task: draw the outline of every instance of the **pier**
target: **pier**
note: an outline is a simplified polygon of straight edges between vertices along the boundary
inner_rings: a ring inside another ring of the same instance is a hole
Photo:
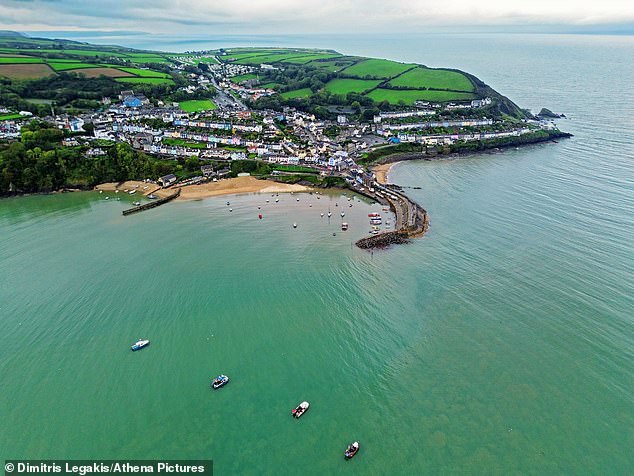
[[[381,203],[387,202],[396,216],[395,230],[374,235],[358,240],[355,244],[362,249],[367,249],[384,248],[396,244],[401,244],[408,243],[410,238],[420,237],[426,232],[429,226],[428,212],[400,191],[375,183],[374,187],[382,192],[383,198],[377,195],[373,198]]]
[[[154,201],[142,204],[138,206],[128,209],[122,211],[122,214],[125,216],[135,213],[155,208],[168,202],[178,197],[181,193],[181,189],[179,187],[174,193],[164,198],[158,199]]]

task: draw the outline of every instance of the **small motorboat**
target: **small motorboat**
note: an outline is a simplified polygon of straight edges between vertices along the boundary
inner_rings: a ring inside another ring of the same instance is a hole
[[[132,195],[136,193],[136,189],[132,190],[128,192],[131,196]]]
[[[232,208],[231,209],[230,207],[229,212],[232,212]]]
[[[356,441],[349,445],[344,454],[344,455],[346,459],[350,459],[355,456],[357,452],[358,452],[360,447],[359,443]]]
[[[262,213],[261,215],[260,213],[258,216],[259,219],[262,219],[263,217]]]
[[[141,349],[149,345],[150,343],[150,341],[148,340],[144,340],[140,339],[132,345],[131,348],[132,351],[136,351]]]
[[[345,216],[345,212],[341,212],[341,217],[344,217]]]
[[[133,205],[136,206],[140,206],[141,204],[141,202],[140,201],[137,201],[133,202]]]
[[[111,197],[107,196],[106,195],[105,200],[109,200],[110,198]]]
[[[146,197],[149,199],[155,199],[158,197],[153,194],[150,194]]]
[[[275,202],[278,203],[279,201],[279,199],[276,199]]]
[[[293,228],[297,228],[297,224],[295,223],[293,223]]]
[[[297,202],[301,201],[299,200],[301,199],[297,198]]]
[[[324,215],[324,213],[321,213],[320,216],[323,217]]]
[[[214,379],[212,381],[211,385],[213,389],[217,389],[220,388],[225,385],[229,382],[229,377],[225,375],[222,374],[220,375]]]
[[[343,231],[347,231],[348,229],[348,223],[346,222],[342,222],[341,226],[341,230]]]
[[[229,206],[230,204],[229,200],[228,202],[227,200],[226,205]]]
[[[103,190],[100,190],[99,193],[102,194],[103,192]]]
[[[328,215],[328,217],[331,217],[332,214],[329,210]]]
[[[296,408],[292,410],[292,416],[295,418],[299,418],[307,411],[309,407],[309,403],[305,401],[301,403],[296,407]]]

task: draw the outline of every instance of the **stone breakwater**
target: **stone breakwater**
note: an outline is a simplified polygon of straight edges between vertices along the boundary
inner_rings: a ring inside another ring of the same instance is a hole
[[[382,203],[387,203],[396,215],[396,222],[395,231],[385,232],[358,240],[356,244],[359,248],[368,250],[385,248],[397,244],[404,244],[409,242],[411,238],[423,236],[429,227],[429,217],[427,211],[401,192],[394,189],[381,186],[377,187],[382,193],[383,197],[376,195],[375,199]]]

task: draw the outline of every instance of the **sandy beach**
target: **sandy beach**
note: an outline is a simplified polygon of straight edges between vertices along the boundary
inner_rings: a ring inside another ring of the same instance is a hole
[[[129,190],[127,191],[135,190],[142,195],[148,195],[155,192],[160,189],[160,186],[152,183],[147,183],[140,181],[127,181],[120,183],[108,183],[100,184],[95,187],[95,190],[110,191],[122,191]]]
[[[392,166],[399,162],[390,162],[392,163],[380,164],[372,167],[372,171],[376,174],[376,179],[378,183],[385,185],[388,181],[388,174]]]
[[[271,193],[299,192],[311,190],[307,187],[302,185],[277,183],[265,180],[261,180],[248,176],[220,180],[220,181],[182,187],[178,200],[197,200],[217,196],[248,193]],[[172,194],[174,189],[166,189],[155,193],[159,196],[164,196]]]
[[[265,180],[261,180],[251,177],[236,177],[238,178],[224,179],[219,181],[181,187],[181,193],[177,200],[197,200],[217,196],[247,193],[281,193],[310,191],[310,188],[302,185],[277,183]],[[127,181],[121,184],[113,183],[107,183],[101,184],[95,187],[96,190],[110,191],[121,190],[119,191],[136,189],[138,194],[147,195],[151,193],[160,198],[166,197],[174,193],[175,187],[163,189],[156,185],[137,181]]]

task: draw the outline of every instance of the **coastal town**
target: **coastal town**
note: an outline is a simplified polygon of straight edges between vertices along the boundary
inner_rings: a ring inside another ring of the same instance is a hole
[[[258,74],[277,69],[271,64],[247,65],[233,64],[210,53],[190,54],[173,58],[174,70],[187,77],[187,85],[180,87],[180,93],[199,96],[207,94],[213,98],[206,109],[187,112],[180,102],[151,99],[131,88],[113,97],[102,97],[100,110],[77,115],[53,114],[42,119],[64,132],[62,146],[81,148],[86,161],[106,155],[108,148],[118,143],[127,143],[134,149],[161,160],[181,161],[191,159],[200,161],[199,169],[187,173],[135,178],[154,183],[163,189],[215,183],[233,177],[231,163],[238,161],[255,161],[272,166],[269,181],[315,184],[321,179],[332,178],[331,184],[344,186],[392,208],[398,214],[396,232],[415,237],[423,234],[429,224],[426,212],[407,198],[398,187],[387,184],[385,174],[375,172],[367,166],[377,160],[403,150],[419,158],[432,157],[448,153],[454,145],[520,138],[555,129],[554,122],[537,118],[511,122],[486,116],[485,112],[492,102],[491,97],[446,103],[416,100],[412,106],[380,111],[367,121],[362,121],[349,109],[337,109],[336,119],[326,120],[294,107],[285,107],[280,110],[253,108],[261,99],[275,95],[278,91],[260,84]],[[15,140],[20,138],[22,125],[31,120],[31,113],[21,110],[13,119],[0,121],[0,139]],[[186,73],[187,65],[207,65],[197,73]]]

